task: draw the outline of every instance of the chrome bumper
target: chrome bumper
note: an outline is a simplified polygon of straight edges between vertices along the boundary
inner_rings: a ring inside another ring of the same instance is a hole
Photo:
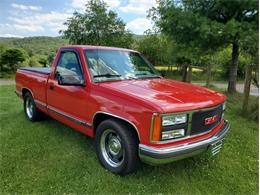
[[[149,164],[162,164],[167,163],[186,158],[196,155],[200,153],[208,150],[211,146],[213,147],[212,152],[213,155],[217,153],[220,149],[222,144],[221,143],[224,137],[229,130],[230,128],[230,124],[226,120],[223,125],[219,131],[215,134],[212,136],[206,139],[195,142],[187,143],[170,147],[159,148],[148,146],[141,144],[139,144],[139,155],[141,160]]]

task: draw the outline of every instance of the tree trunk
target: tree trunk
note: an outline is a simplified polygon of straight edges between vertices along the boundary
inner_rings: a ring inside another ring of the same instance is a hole
[[[210,63],[207,68],[207,75],[206,86],[209,87],[211,82],[212,73],[211,69],[212,71],[212,66]]]
[[[232,93],[236,92],[236,85],[237,73],[238,65],[239,51],[239,47],[237,43],[235,41],[232,45],[232,58],[230,63],[229,72],[229,76],[228,89],[228,93]]]
[[[191,83],[192,77],[192,66],[189,66],[188,68],[187,81],[189,83]]]
[[[184,66],[183,64],[183,74],[182,81],[185,82],[187,81],[187,67],[189,67],[185,64]]]
[[[258,88],[259,88],[258,76],[257,72],[258,74],[258,71],[252,71],[252,81],[254,85]]]
[[[244,86],[244,90],[243,105],[242,110],[243,108],[243,113],[247,113],[248,109],[249,97],[250,93],[250,89],[252,77],[252,66],[250,65],[249,64],[246,68],[246,74]]]

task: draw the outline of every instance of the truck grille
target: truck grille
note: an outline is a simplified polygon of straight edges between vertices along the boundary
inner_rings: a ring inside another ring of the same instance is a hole
[[[222,105],[219,105],[219,106],[210,110],[194,112],[192,115],[192,116],[191,135],[195,135],[197,134],[204,133],[211,130],[217,126],[221,121],[222,115]],[[215,121],[209,124],[205,124],[206,119],[209,119],[214,116],[217,116]]]

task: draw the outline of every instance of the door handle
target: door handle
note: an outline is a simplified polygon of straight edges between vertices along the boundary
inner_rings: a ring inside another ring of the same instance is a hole
[[[54,85],[50,85],[49,89],[52,90],[54,90]]]

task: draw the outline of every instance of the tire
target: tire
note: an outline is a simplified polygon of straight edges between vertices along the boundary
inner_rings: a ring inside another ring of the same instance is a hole
[[[96,151],[99,161],[103,167],[115,174],[124,175],[131,173],[136,171],[140,163],[140,160],[138,154],[138,138],[136,135],[134,130],[128,125],[126,123],[116,119],[107,119],[100,124],[97,128],[95,141],[96,147]]]
[[[26,116],[27,119],[33,122],[38,121],[43,118],[43,114],[36,106],[33,98],[31,94],[32,93],[27,92],[24,96],[24,112]]]

